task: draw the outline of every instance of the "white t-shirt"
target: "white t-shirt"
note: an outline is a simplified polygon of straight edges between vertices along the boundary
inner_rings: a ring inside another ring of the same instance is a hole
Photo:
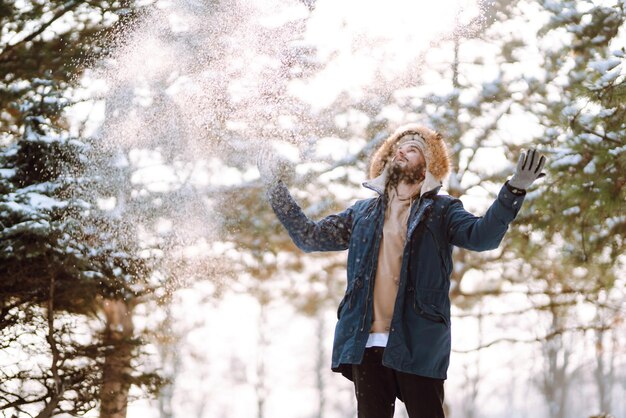
[[[386,347],[388,341],[389,333],[370,333],[368,339],[366,343],[366,348],[375,347]]]

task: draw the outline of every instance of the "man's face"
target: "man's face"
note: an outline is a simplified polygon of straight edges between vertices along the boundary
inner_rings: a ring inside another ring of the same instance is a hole
[[[426,167],[425,159],[418,146],[414,143],[409,142],[399,146],[396,151],[391,161],[391,174],[397,176],[399,181],[405,181],[410,183],[414,183],[423,180]]]

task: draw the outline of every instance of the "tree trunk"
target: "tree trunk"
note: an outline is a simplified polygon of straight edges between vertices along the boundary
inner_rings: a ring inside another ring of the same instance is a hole
[[[315,374],[316,378],[316,387],[318,395],[318,410],[315,418],[323,418],[326,401],[324,390],[325,386],[324,377],[324,373],[327,367],[326,362],[324,345],[325,329],[324,310],[319,308],[315,319],[317,323],[316,333],[317,341],[317,350]]]
[[[265,300],[260,300],[260,310],[258,324],[258,335],[257,346],[258,350],[257,355],[257,365],[256,369],[257,379],[255,385],[255,390],[257,398],[257,418],[264,418],[265,414],[265,407],[267,396],[265,361],[265,350],[268,344],[266,326],[267,328],[267,319],[266,304]]]
[[[165,318],[160,328],[165,330],[166,335],[162,335],[157,346],[160,353],[161,358],[164,364],[163,371],[167,379],[167,383],[165,383],[159,392],[158,400],[159,418],[174,418],[173,407],[172,409],[175,384],[179,373],[180,360],[178,355],[179,345],[179,337],[178,333],[171,335],[174,331],[172,325],[174,320],[171,305],[171,298],[168,298],[165,307]]]
[[[547,404],[550,418],[564,418],[568,415],[566,413],[569,388],[574,378],[574,373],[569,371],[570,367],[570,359],[571,351],[564,339],[564,335],[557,333],[564,328],[563,319],[567,314],[567,312],[561,311],[556,307],[556,301],[552,300],[555,305],[551,309],[550,313],[552,318],[551,331],[556,334],[544,342],[545,368],[541,385],[541,390]]]
[[[48,333],[46,338],[51,350],[51,371],[54,381],[54,386],[49,389],[50,398],[46,403],[45,407],[35,418],[48,418],[52,417],[62,397],[64,389],[62,380],[58,368],[60,362],[62,361],[55,337],[54,319],[55,277],[51,276],[50,280],[48,301],[47,308],[47,315]]]
[[[103,309],[106,320],[106,327],[104,333],[104,343],[106,348],[101,391],[101,409],[100,418],[125,418],[127,412],[128,394],[130,386],[130,376],[133,345],[131,340],[134,331],[131,308],[124,300],[104,300]]]
[[[598,395],[599,410],[601,414],[607,414],[611,412],[612,402],[612,394],[615,378],[615,368],[614,364],[617,353],[615,353],[615,330],[611,330],[613,338],[608,348],[606,342],[607,332],[601,328],[595,331],[596,353],[596,367],[594,373]],[[599,314],[596,318],[602,325],[606,325],[602,321]]]
[[[463,399],[462,410],[464,418],[476,418],[479,414],[478,396],[482,378],[481,373],[481,352],[477,351],[469,354],[470,358],[464,366],[465,378],[464,386],[466,389]],[[480,347],[483,345],[483,325],[482,304],[476,319],[477,327],[477,346]]]

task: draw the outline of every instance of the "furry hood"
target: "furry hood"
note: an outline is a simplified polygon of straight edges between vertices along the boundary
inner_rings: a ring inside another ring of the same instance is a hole
[[[410,135],[418,135],[423,141],[423,146],[424,156],[426,163],[426,170],[425,179],[420,192],[421,195],[440,186],[450,173],[450,160],[446,145],[441,134],[430,129],[422,125],[411,123],[400,127],[381,144],[373,154],[369,166],[369,175],[370,181],[364,183],[364,186],[383,194],[386,184],[388,163],[393,156],[396,146],[403,137]]]

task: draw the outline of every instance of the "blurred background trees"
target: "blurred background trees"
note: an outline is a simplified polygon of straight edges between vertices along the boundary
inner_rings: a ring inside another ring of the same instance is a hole
[[[464,377],[451,375],[447,397],[451,414],[467,417],[483,416],[482,406],[497,397],[513,405],[525,405],[524,390],[537,390],[543,410],[548,417],[568,417],[583,405],[571,395],[578,390],[589,394],[585,411],[619,415],[626,405],[617,401],[624,392],[624,267],[626,130],[624,2],[526,1],[477,1],[481,15],[468,21],[460,10],[455,30],[435,39],[403,68],[389,74],[384,67],[375,69],[372,82],[356,92],[336,86],[334,101],[318,108],[297,90],[333,68],[336,53],[324,55],[306,34],[317,4],[307,0],[305,14],[274,24],[256,22],[252,5],[234,20],[233,4],[225,0],[208,2],[181,1],[169,6],[146,2],[3,2],[0,6],[0,248],[0,330],[2,337],[0,408],[3,414],[46,416],[83,413],[97,409],[102,417],[123,417],[133,397],[158,396],[161,417],[208,413],[209,401],[241,386],[254,388],[257,416],[269,416],[274,374],[270,349],[289,337],[276,332],[272,313],[286,311],[315,331],[306,354],[309,369],[298,371],[317,399],[314,417],[351,416],[350,387],[331,382],[328,369],[334,310],[343,293],[345,254],[300,254],[267,206],[253,163],[258,146],[273,143],[296,162],[288,186],[311,218],[320,218],[369,195],[361,189],[370,152],[397,124],[418,120],[444,133],[455,163],[446,191],[463,199],[467,208],[480,214],[510,174],[520,151],[534,145],[548,156],[547,177],[528,194],[524,207],[500,249],[484,254],[456,251],[451,293],[458,329],[474,329],[473,337],[461,332],[454,342],[453,369]],[[208,341],[193,347],[194,332],[219,315],[221,297],[246,296],[257,307],[256,359],[231,356],[224,377],[210,348],[228,341]],[[197,396],[189,389],[190,370],[203,382],[221,382]],[[176,410],[182,398],[188,409]]]

